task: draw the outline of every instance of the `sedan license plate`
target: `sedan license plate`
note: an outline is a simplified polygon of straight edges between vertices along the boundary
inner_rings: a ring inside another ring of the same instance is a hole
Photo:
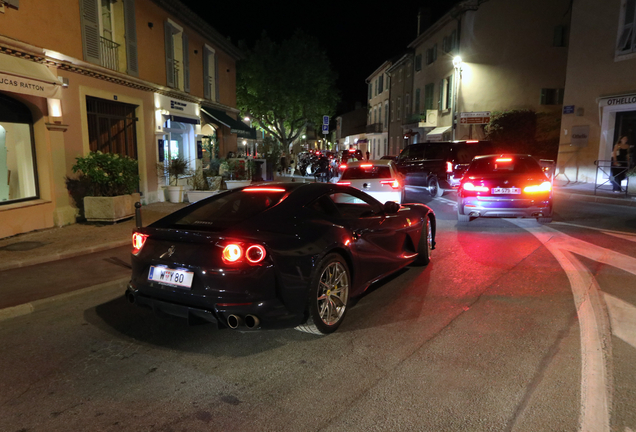
[[[518,188],[502,188],[498,187],[492,189],[492,193],[495,194],[520,194],[522,189]]]
[[[159,267],[151,266],[149,271],[148,280],[168,285],[191,288],[193,277],[193,272],[190,272],[179,270],[170,269],[165,267]]]

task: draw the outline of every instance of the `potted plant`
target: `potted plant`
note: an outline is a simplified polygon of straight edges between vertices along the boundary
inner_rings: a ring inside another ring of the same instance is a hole
[[[170,160],[167,167],[167,171],[169,176],[169,181],[170,185],[168,187],[169,198],[170,202],[177,203],[183,202],[184,189],[183,185],[178,184],[179,179],[186,177],[188,174],[188,161],[182,157],[178,156]]]
[[[210,190],[219,190],[221,186],[222,182],[222,177],[220,174],[220,169],[222,160],[217,158],[210,160],[208,167],[202,172],[205,176]]]
[[[248,186],[251,182],[251,178],[250,174],[249,165],[246,160],[242,159],[231,159],[227,161],[228,165],[228,177],[225,181],[228,189],[238,188],[239,187]]]
[[[188,201],[192,203],[208,197],[218,193],[218,188],[214,190],[210,189],[207,179],[202,169],[198,169],[197,171],[193,172],[191,176],[188,181],[192,189],[187,192]]]
[[[138,162],[131,158],[117,154],[97,152],[90,152],[86,157],[77,157],[72,169],[73,173],[77,174],[77,179],[67,179],[67,186],[73,183],[82,184],[82,189],[85,219],[89,221],[114,222],[134,216],[134,203],[140,200],[140,194],[136,192],[139,185]],[[69,192],[74,192],[69,187]],[[76,200],[80,197],[73,196]]]
[[[627,178],[627,193],[630,195],[636,195],[636,166],[628,170],[626,174]]]

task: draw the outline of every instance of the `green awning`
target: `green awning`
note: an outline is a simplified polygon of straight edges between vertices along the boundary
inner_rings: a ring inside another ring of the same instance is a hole
[[[229,116],[225,112],[209,108],[201,109],[201,113],[206,117],[208,122],[223,125],[230,128],[230,132],[240,137],[250,139],[256,139],[256,130],[250,127],[244,123]]]

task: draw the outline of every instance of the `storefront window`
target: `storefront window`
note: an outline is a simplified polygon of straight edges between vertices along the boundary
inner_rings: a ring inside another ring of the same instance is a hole
[[[0,205],[30,199],[38,198],[37,176],[35,166],[35,157],[32,127],[32,117],[28,108],[19,102],[0,93]]]

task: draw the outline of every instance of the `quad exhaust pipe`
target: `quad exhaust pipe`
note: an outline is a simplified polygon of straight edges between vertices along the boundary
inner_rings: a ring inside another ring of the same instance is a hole
[[[258,317],[250,314],[246,315],[244,318],[238,315],[231,314],[227,316],[227,323],[228,327],[232,329],[236,329],[244,325],[250,330],[258,328],[260,324],[260,321]]]

